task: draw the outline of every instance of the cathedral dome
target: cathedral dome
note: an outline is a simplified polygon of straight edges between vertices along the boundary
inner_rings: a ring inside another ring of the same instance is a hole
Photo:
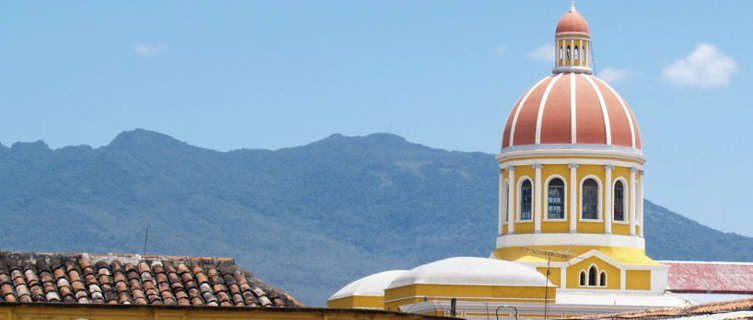
[[[454,257],[433,262],[416,267],[395,278],[387,289],[417,284],[456,285],[510,286],[520,286],[543,287],[547,280],[545,276],[534,269],[521,264],[508,261],[487,258],[469,257]]]
[[[571,7],[569,11],[565,13],[559,21],[557,25],[556,34],[565,33],[573,34],[571,33],[583,34],[587,35],[590,33],[589,26],[586,20],[580,13],[576,11],[574,7]]]
[[[342,288],[331,296],[328,300],[332,300],[354,296],[373,296],[375,297],[384,296],[384,289],[397,277],[407,272],[406,270],[391,270],[370,275],[352,282]]]
[[[610,86],[604,81],[593,75],[584,73],[556,73],[541,80],[528,90],[515,105],[507,120],[502,141],[502,148],[525,146],[558,145],[604,145],[618,149],[630,148],[638,151],[642,149],[642,142],[639,127],[634,114],[627,102]]]

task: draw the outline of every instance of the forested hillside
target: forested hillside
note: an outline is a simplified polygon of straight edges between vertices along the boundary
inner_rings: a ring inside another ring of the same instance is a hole
[[[276,150],[241,150],[221,152],[195,147],[155,132],[136,130],[120,134],[109,145],[96,149],[81,145],[52,150],[42,142],[13,144],[11,148],[0,146],[0,233],[3,240],[0,250],[34,251],[117,252],[140,253],[143,249],[145,227],[150,226],[148,254],[235,256],[237,263],[309,304],[320,305],[339,287],[361,276],[388,269],[407,268],[436,259],[458,255],[489,256],[495,239],[497,169],[492,154],[452,152],[414,144],[392,134],[374,134],[363,137],[347,137],[335,134],[323,140],[303,146]],[[753,260],[753,239],[713,230],[647,201],[646,206],[646,233],[649,255],[662,259]]]

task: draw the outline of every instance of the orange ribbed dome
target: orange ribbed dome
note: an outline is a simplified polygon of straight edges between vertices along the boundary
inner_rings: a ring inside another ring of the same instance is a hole
[[[565,13],[558,23],[556,30],[556,34],[567,33],[590,34],[590,31],[588,23],[582,15],[576,11],[574,7],[571,7],[569,11]]]
[[[584,144],[626,147],[638,150],[642,149],[640,130],[632,110],[624,99],[604,81],[593,75],[578,73],[558,73],[544,78],[527,91],[514,107],[507,120],[502,141],[502,148],[525,145],[568,144]]]

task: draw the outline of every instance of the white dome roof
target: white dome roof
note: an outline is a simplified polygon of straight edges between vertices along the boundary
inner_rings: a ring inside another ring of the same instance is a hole
[[[412,269],[395,278],[387,288],[394,288],[412,284],[432,284],[465,285],[512,286],[530,286],[543,287],[547,280],[544,275],[532,268],[513,262],[495,259],[472,257],[454,257],[425,264]]]
[[[391,270],[370,275],[366,277],[353,281],[332,295],[328,300],[336,299],[353,296],[374,296],[379,297],[384,296],[384,289],[397,277],[407,272],[407,270]]]

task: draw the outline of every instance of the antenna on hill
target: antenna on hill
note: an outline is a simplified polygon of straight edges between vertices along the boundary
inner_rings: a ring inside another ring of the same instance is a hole
[[[552,257],[556,257],[565,259],[569,259],[572,255],[570,254],[569,250],[563,251],[550,250],[530,248],[525,249],[530,252],[534,255],[542,257],[546,257],[547,261],[546,273],[546,277],[544,301],[544,320],[546,320],[548,315],[548,287],[551,271],[550,264]]]
[[[146,255],[147,249],[148,238],[149,232],[149,225],[147,225],[145,231],[144,243],[143,250],[143,257],[147,256]]]

